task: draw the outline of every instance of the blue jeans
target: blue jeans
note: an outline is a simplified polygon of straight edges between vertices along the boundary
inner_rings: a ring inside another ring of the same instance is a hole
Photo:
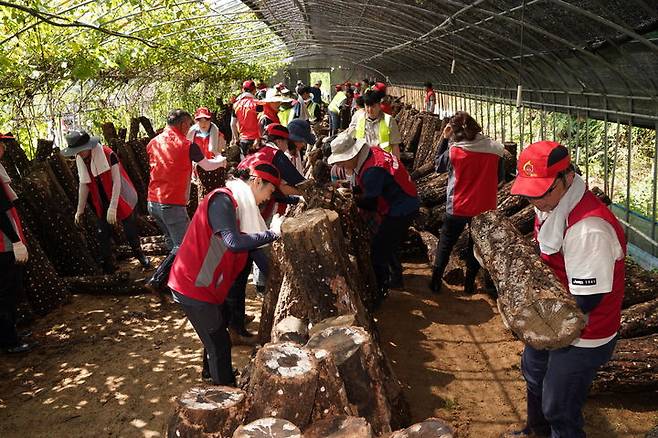
[[[527,386],[527,425],[535,434],[557,438],[582,438],[586,436],[583,429],[584,423],[582,412],[590,386],[598,368],[607,362],[612,355],[617,338],[602,346],[594,348],[584,348],[571,346],[550,351],[533,349],[527,345],[523,351],[521,367]]]
[[[164,287],[168,279],[168,275],[176,255],[178,249],[182,242],[190,221],[187,211],[185,206],[158,203],[149,201],[147,206],[149,214],[154,218],[158,226],[162,231],[165,237],[165,242],[170,251],[169,255],[163,260],[156,270],[149,282],[159,287]]]
[[[339,128],[340,123],[339,114],[331,111],[328,111],[329,117],[329,124],[330,128],[329,135],[330,137],[335,135],[337,132]]]

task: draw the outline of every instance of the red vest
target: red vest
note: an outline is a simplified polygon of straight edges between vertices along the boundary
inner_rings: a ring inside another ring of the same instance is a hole
[[[459,216],[473,217],[483,212],[496,209],[497,201],[498,167],[499,158],[496,154],[467,151],[458,147],[450,147],[450,161],[453,169],[452,178],[448,181],[447,208],[447,213]]]
[[[392,154],[385,151],[378,146],[370,147],[370,155],[363,164],[356,178],[358,185],[363,189],[363,183],[361,177],[370,167],[379,167],[384,169],[393,177],[395,181],[406,194],[412,197],[417,197],[417,191],[416,187],[404,165]],[[389,210],[389,205],[383,197],[379,197],[377,211],[380,216],[385,216]]]
[[[237,204],[228,188],[223,187],[212,191],[201,201],[189,226],[171,269],[169,276],[168,286],[177,292],[193,299],[214,304],[219,304],[223,303],[236,278],[246,265],[248,257],[248,251],[235,252],[228,249],[221,237],[213,233],[208,216],[208,207],[209,201],[216,193],[224,193],[229,196],[236,209]]]
[[[273,162],[275,156],[279,149],[270,146],[266,144],[255,153],[248,156],[238,165],[238,169],[246,169],[250,167],[255,163],[261,161],[266,162],[276,168]],[[260,206],[261,215],[266,222],[273,216],[276,211],[279,214],[284,214],[287,207],[287,204],[279,204],[271,197],[266,203]]]
[[[214,158],[213,153],[209,149],[210,135],[203,137],[199,136],[197,131],[192,141],[192,142],[198,145],[201,151],[206,158],[210,159]]]
[[[9,220],[19,237],[21,242],[26,243],[25,238],[23,232],[22,225],[18,213],[14,206],[5,212],[0,214],[6,214]],[[12,252],[13,248],[11,240],[0,229],[0,252]],[[2,186],[2,191],[3,189],[8,198],[9,196],[9,192],[5,186],[5,184],[0,182],[0,186]]]
[[[138,195],[128,175],[119,161],[118,165],[120,169],[121,179],[121,189],[117,206],[117,220],[123,220],[131,215],[138,200]],[[91,172],[90,163],[85,163],[89,174],[91,178],[91,182],[88,185],[92,203],[96,213],[99,218],[104,218],[104,211],[99,190],[103,190],[108,201],[111,199],[113,184],[111,169],[98,175],[102,184],[102,188],[98,186],[96,179]],[[101,146],[109,164],[110,162],[110,157],[113,152],[108,146]]]
[[[430,100],[435,94],[434,90],[432,89],[428,90],[426,90],[425,101],[425,103],[428,103]]]
[[[620,326],[621,308],[624,294],[625,282],[625,265],[624,258],[615,262],[613,278],[612,291],[606,294],[599,304],[589,314],[587,324],[579,336],[583,339],[601,339],[609,337],[616,333]],[[584,195],[568,216],[565,232],[576,223],[588,217],[598,217],[609,223],[613,227],[625,256],[626,252],[626,241],[623,229],[614,215],[590,190],[586,190]],[[542,253],[541,258],[552,270],[568,291],[569,289],[568,279],[566,273],[564,257],[562,252],[549,255]],[[540,225],[537,217],[535,220],[535,240],[539,231]]]
[[[160,203],[185,206],[188,202],[191,179],[192,165],[190,158],[190,141],[176,129],[168,126],[164,131],[148,143],[147,148],[150,170],[150,180],[148,190],[148,201]]]
[[[240,140],[255,140],[260,138],[258,123],[257,108],[256,110],[257,105],[255,99],[251,96],[244,96],[237,101],[234,105],[234,109],[238,123],[240,135]]]

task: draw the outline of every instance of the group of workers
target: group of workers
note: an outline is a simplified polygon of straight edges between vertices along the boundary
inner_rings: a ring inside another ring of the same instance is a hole
[[[227,165],[222,152],[227,143],[207,108],[199,108],[194,115],[176,109],[168,115],[166,128],[147,144],[150,169],[148,211],[164,234],[170,253],[158,266],[148,284],[156,292],[172,291],[173,300],[181,305],[204,345],[203,376],[218,385],[235,385],[235,375],[231,360],[231,343],[248,341],[254,335],[246,330],[245,291],[250,272],[262,293],[269,262],[263,247],[281,237],[282,219],[288,205],[300,203],[299,183],[305,180],[305,157],[317,143],[311,125],[320,121],[324,105],[319,83],[312,87],[297,84],[297,100],[283,83],[269,89],[247,79],[233,105],[233,140],[240,148],[242,160],[222,187],[212,190],[201,200],[191,221],[187,212],[192,176],[197,167],[210,172]],[[518,172],[511,194],[526,197],[536,210],[535,238],[543,261],[554,271],[588,318],[580,337],[571,346],[544,352],[525,346],[521,367],[527,384],[528,418],[526,428],[509,436],[584,437],[582,409],[596,370],[610,358],[617,338],[624,287],[624,261],[626,246],[623,230],[612,213],[591,193],[573,167],[566,147],[555,142],[541,141],[525,147],[518,160]],[[386,94],[385,83],[340,83],[327,108],[331,129],[331,154],[326,161],[333,166],[334,183],[350,190],[362,212],[372,218],[371,262],[377,279],[376,307],[386,298],[389,288],[401,285],[402,269],[396,253],[420,207],[416,187],[400,158],[400,135],[395,119],[382,101]],[[501,144],[483,135],[481,125],[466,112],[455,113],[445,127],[435,160],[435,171],[449,173],[446,208],[430,284],[431,291],[438,294],[442,288],[442,277],[457,238],[475,215],[496,208],[500,161],[507,154]],[[75,156],[80,183],[76,223],[82,222],[88,198],[97,216],[105,272],[113,272],[109,245],[111,226],[121,222],[136,257],[145,268],[151,264],[141,251],[135,225],[136,192],[116,154],[82,129],[67,134],[64,155]],[[28,351],[31,345],[16,331],[15,303],[11,301],[21,283],[21,265],[27,261],[28,253],[7,172],[0,166],[0,342],[6,352]],[[466,258],[465,293],[475,293],[475,276],[480,268],[470,240]],[[437,102],[431,83],[427,83],[425,109],[433,111]],[[341,109],[351,108],[349,125],[337,134]],[[0,141],[0,158],[5,151]]]

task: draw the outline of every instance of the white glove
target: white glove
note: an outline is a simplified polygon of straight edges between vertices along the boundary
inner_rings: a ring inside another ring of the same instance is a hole
[[[81,226],[82,224],[84,214],[79,212],[76,212],[74,220],[76,226]]]
[[[108,207],[106,219],[109,224],[112,225],[116,225],[117,223],[117,211],[116,207]]]
[[[13,248],[13,252],[15,257],[16,262],[22,264],[27,262],[28,260],[28,251],[25,245],[20,241],[12,244]]]
[[[276,235],[281,236],[281,226],[284,220],[284,217],[280,216],[279,214],[275,214],[272,219],[270,225],[270,230],[276,234]]]

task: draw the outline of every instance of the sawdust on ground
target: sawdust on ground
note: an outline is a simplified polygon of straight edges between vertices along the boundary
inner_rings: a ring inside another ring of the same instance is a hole
[[[180,308],[175,305],[161,305],[149,296],[119,297],[81,295],[74,295],[71,303],[39,320],[30,328],[41,345],[30,354],[19,356],[0,355],[0,437],[162,437],[175,397],[191,386],[200,383],[201,344]],[[432,296],[427,292],[428,270],[425,263],[405,263],[405,290],[394,291],[376,316],[383,344],[405,389],[414,420],[419,421],[431,416],[444,418],[457,428],[461,437],[496,437],[512,426],[522,422],[525,414],[524,387],[518,364],[522,346],[504,330],[491,299],[483,293],[467,297],[455,291],[445,291],[442,295]],[[658,421],[658,400],[645,394],[632,396],[591,397],[585,412],[590,437],[640,437]],[[240,368],[248,362],[252,348],[235,346],[233,353],[234,366]],[[256,315],[261,307],[249,286],[247,311]],[[249,328],[256,331],[257,321]]]

